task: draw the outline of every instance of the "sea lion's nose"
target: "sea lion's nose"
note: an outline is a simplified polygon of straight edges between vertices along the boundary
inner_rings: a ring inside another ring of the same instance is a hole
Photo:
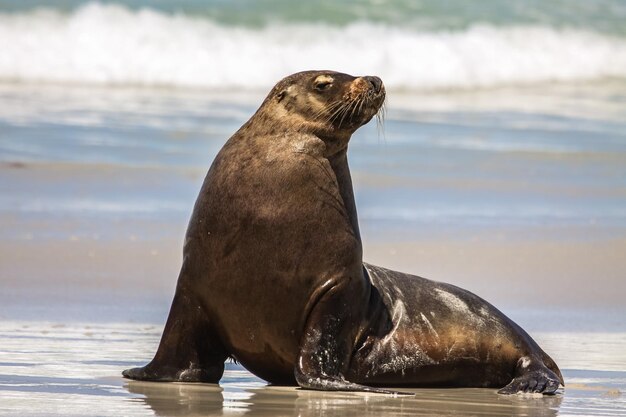
[[[383,84],[381,79],[379,77],[373,76],[364,76],[366,77],[362,77],[369,82],[376,93],[380,93]]]

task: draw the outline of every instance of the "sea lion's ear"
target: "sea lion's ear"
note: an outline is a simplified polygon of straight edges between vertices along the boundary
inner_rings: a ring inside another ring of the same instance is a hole
[[[276,94],[277,102],[281,102],[287,95],[292,94],[296,91],[297,91],[293,84],[288,86],[288,87],[283,89],[278,93]]]
[[[283,99],[287,94],[287,90],[285,89],[276,94],[277,103],[278,102],[279,102],[283,100]]]

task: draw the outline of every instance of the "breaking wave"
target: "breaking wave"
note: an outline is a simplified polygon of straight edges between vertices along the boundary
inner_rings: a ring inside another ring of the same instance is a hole
[[[208,18],[178,14],[168,14],[151,9],[131,10],[123,6],[91,3],[68,13],[46,9],[0,14],[0,81],[113,85],[200,87],[214,89],[266,89],[287,74],[306,69],[332,69],[355,74],[373,74],[381,76],[389,88],[407,90],[488,87],[503,85],[551,82],[589,81],[610,78],[626,78],[626,41],[622,38],[580,29],[560,29],[544,26],[509,26],[477,25],[459,31],[428,31],[392,26],[387,23],[355,22],[342,27],[319,23],[288,24],[276,22],[263,27],[227,26]]]

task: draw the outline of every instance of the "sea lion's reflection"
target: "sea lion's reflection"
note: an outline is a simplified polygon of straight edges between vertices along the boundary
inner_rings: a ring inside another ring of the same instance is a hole
[[[483,416],[525,416],[530,415],[544,417],[556,416],[562,400],[562,395],[550,396],[525,397],[516,395],[504,396],[496,394],[495,390],[481,389],[428,389],[412,390],[417,394],[413,397],[407,396],[396,397],[374,394],[311,391],[288,387],[266,386],[255,388],[246,388],[239,385],[224,384],[223,389],[216,385],[204,384],[151,383],[132,381],[126,386],[130,392],[146,396],[143,400],[158,416],[225,416],[242,414],[264,416],[295,416],[304,417],[324,415],[361,416],[409,415],[438,416],[466,415]]]
[[[141,399],[152,409],[157,416],[218,416],[222,414],[224,399],[222,392],[224,390],[216,384],[195,384],[173,383],[145,382],[141,381],[130,381],[125,385],[130,393],[144,395]]]
[[[367,417],[395,415],[430,416],[457,416],[462,415],[485,416],[529,416],[548,417],[557,416],[563,395],[549,396],[523,397],[515,395],[509,396],[497,395],[496,390],[484,389],[407,389],[417,394],[413,397],[409,396],[394,397],[382,395],[369,395],[361,393],[338,393],[321,395],[313,391],[297,390],[298,396],[295,402],[294,415],[301,417],[317,416],[328,413],[346,416],[363,416]],[[256,397],[251,399],[252,409],[257,401]]]

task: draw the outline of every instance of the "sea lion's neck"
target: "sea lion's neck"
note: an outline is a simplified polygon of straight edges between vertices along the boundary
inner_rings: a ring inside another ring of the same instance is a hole
[[[316,129],[311,133],[324,141],[325,147],[324,156],[330,160],[331,158],[341,160],[343,154],[343,159],[345,159],[348,145],[352,132],[340,132],[332,130],[320,131],[322,129]],[[345,163],[347,171],[347,159]]]
[[[272,117],[273,113],[266,111],[262,107],[257,112],[234,136],[238,138],[272,136],[279,131],[283,134],[292,130],[299,135],[306,134],[313,135],[325,143],[324,155],[329,161],[337,179],[340,193],[349,216],[351,225],[356,236],[360,243],[360,233],[351,177],[347,159],[347,151],[348,143],[353,132],[349,131],[338,132],[331,129],[321,130],[319,125],[310,125],[296,118],[287,121]],[[247,131],[254,129],[254,135],[248,135]]]
[[[329,157],[328,159],[337,179],[340,193],[349,216],[352,227],[359,242],[361,241],[356,208],[351,177],[348,164],[347,155],[347,147],[341,151]]]

